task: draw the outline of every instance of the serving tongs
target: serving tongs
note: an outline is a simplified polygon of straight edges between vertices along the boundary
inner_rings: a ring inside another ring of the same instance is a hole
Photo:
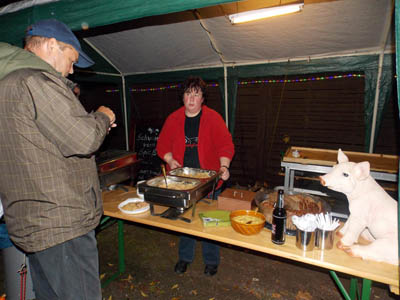
[[[166,186],[166,188],[168,188],[167,179],[165,165],[163,164],[161,164],[161,167],[165,182]]]

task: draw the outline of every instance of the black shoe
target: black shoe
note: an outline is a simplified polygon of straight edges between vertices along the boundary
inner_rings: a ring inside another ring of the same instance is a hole
[[[207,276],[212,276],[216,274],[218,270],[218,266],[216,265],[206,265],[204,273]]]
[[[187,265],[190,263],[183,261],[178,261],[177,264],[176,264],[174,269],[176,273],[181,274],[185,273],[187,269]]]

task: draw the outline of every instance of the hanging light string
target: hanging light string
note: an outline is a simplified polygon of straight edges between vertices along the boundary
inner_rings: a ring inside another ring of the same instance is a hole
[[[238,81],[238,85],[260,84],[282,83],[291,83],[300,82],[315,81],[330,80],[334,79],[351,78],[357,77],[358,78],[365,77],[365,75],[363,74],[346,74],[342,75],[332,75],[328,76],[312,77],[305,78],[287,79],[272,79],[260,80],[242,81]]]
[[[182,85],[180,84],[176,84],[178,85],[171,85],[159,87],[151,88],[131,88],[130,91],[133,92],[151,92],[167,90],[172,89],[176,89],[181,88]]]
[[[182,88],[183,85],[181,84],[177,84],[175,85],[171,85],[158,87],[144,88],[129,88],[130,92],[153,92],[166,90],[173,89],[177,89]],[[109,93],[115,92],[119,92],[119,89],[107,89],[106,92]],[[215,87],[219,86],[218,83],[210,83],[212,84],[207,84],[207,86],[211,87]]]
[[[292,83],[313,81],[332,80],[336,79],[351,78],[362,78],[366,76],[363,74],[353,74],[348,74],[335,75],[323,76],[315,76],[303,78],[289,79],[276,79],[254,80],[238,81],[238,86],[257,84],[263,84],[286,83]],[[158,87],[144,88],[131,88],[129,92],[153,92],[174,89],[178,89],[182,87],[182,84],[177,84],[175,85],[170,85]],[[119,92],[119,89],[107,89],[106,92],[109,93]],[[217,83],[211,83],[206,86],[213,87],[217,87],[220,85]]]

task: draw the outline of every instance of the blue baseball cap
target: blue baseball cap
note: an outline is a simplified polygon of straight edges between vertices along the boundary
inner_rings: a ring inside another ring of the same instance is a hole
[[[63,23],[55,19],[48,19],[44,20],[41,20],[31,25],[28,29],[26,36],[40,36],[50,38],[54,38],[58,41],[71,45],[79,54],[78,62],[74,64],[81,68],[85,68],[89,67],[95,63],[90,58],[90,57],[82,51],[81,46],[78,40],[69,27],[68,27]]]

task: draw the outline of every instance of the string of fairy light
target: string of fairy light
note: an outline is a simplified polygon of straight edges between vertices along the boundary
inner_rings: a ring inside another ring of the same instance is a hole
[[[257,84],[263,84],[286,83],[295,83],[300,82],[319,81],[340,79],[347,78],[361,78],[366,76],[363,74],[359,74],[352,73],[348,74],[333,75],[323,76],[314,76],[302,78],[288,79],[268,79],[248,80],[238,81],[237,86],[243,86]],[[178,89],[182,88],[182,84],[176,84],[174,85],[169,85],[157,87],[143,88],[131,88],[129,92],[154,92],[174,89]],[[106,92],[108,93],[119,92],[119,89],[107,89]],[[217,83],[210,83],[206,86],[213,87],[217,87],[220,85]]]

